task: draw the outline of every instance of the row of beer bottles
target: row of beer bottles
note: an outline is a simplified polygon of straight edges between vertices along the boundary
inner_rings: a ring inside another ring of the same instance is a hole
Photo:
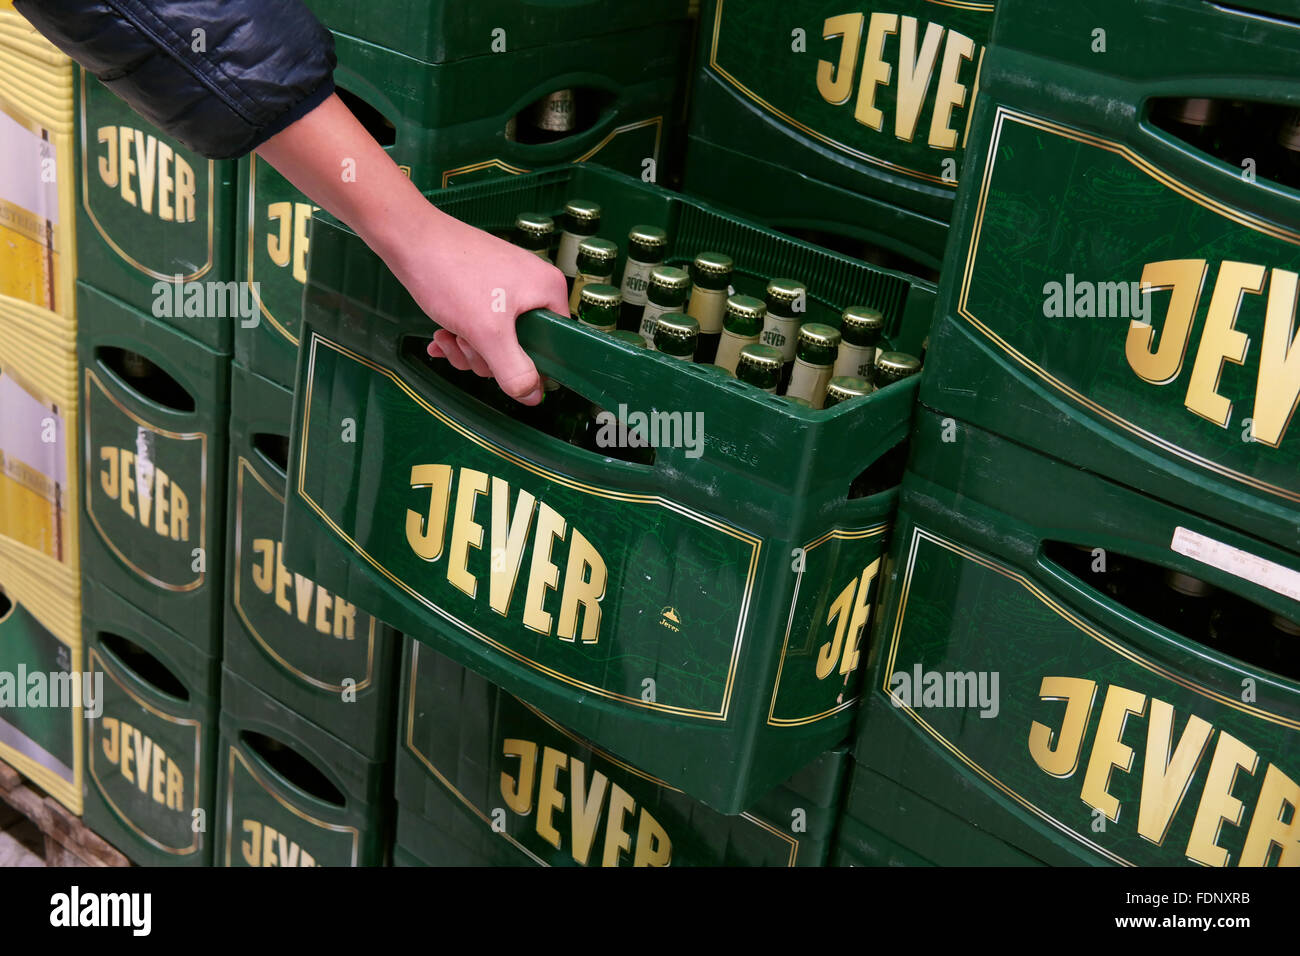
[[[1300,109],[1255,101],[1202,98],[1165,98],[1154,101],[1151,111],[1152,121],[1200,150],[1243,170],[1251,169],[1257,179],[1271,180],[1292,188],[1300,189]]]
[[[1048,542],[1044,554],[1087,584],[1119,604],[1181,636],[1249,664],[1292,679],[1300,679],[1300,609],[1291,617],[1273,612],[1237,594],[1215,586],[1195,576],[1101,548]]]

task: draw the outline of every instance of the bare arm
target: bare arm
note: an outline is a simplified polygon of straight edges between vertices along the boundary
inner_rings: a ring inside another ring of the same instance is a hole
[[[352,228],[380,256],[428,315],[441,326],[429,354],[446,357],[457,368],[496,378],[504,392],[530,406],[541,400],[540,380],[534,364],[518,343],[515,325],[519,313],[545,307],[564,315],[569,312],[564,274],[532,254],[444,214],[427,201],[335,95],[315,109],[261,145],[256,151],[305,194]],[[355,176],[343,177],[347,160],[355,162]],[[504,290],[505,312],[492,310]]]

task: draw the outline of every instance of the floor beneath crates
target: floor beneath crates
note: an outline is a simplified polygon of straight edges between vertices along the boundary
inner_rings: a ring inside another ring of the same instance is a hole
[[[0,800],[0,868],[15,867],[42,867],[46,865],[41,854],[44,840],[40,831],[29,819]]]

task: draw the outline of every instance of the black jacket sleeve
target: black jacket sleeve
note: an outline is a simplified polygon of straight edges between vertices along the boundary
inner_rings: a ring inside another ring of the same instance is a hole
[[[137,112],[189,148],[210,159],[232,158],[244,155],[316,107],[333,92],[334,49],[332,36],[299,0],[16,0],[14,7],[57,47],[92,73]]]

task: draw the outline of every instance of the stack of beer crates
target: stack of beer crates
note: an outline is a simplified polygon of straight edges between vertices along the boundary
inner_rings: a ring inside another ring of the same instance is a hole
[[[354,4],[345,0],[312,0],[307,4],[333,33],[338,66],[333,76],[342,99],[422,191],[493,178],[569,162],[593,161],[654,181],[670,158],[682,103],[682,74],[690,45],[686,0],[582,0],[562,6],[536,0],[460,4],[452,2]],[[237,334],[236,353],[242,365],[291,388],[298,341],[313,203],[270,166],[253,154],[239,163],[238,277],[255,285],[262,322]]]
[[[939,267],[958,185],[985,48],[994,17],[994,3],[975,0],[897,0],[881,7],[830,0],[706,0],[702,7],[688,131],[685,186],[690,193],[805,238],[867,260],[929,276]]]
[[[77,436],[79,410],[74,339],[77,322],[73,292],[76,258],[74,244],[73,77],[71,63],[6,5],[0,7],[0,682],[0,756],[75,813],[81,813],[82,761],[81,757],[84,654],[80,626],[79,538],[75,510],[79,495]]]
[[[396,762],[399,863],[753,863],[817,865],[828,858],[861,673],[859,643],[874,597],[887,523],[897,495],[887,479],[872,494],[850,497],[850,487],[904,439],[918,383],[908,379],[841,409],[813,411],[701,366],[635,347],[548,312],[528,312],[517,324],[524,347],[594,422],[598,409],[677,417],[679,439],[658,441],[651,462],[632,463],[546,430],[547,415],[521,411],[490,385],[475,387],[424,352],[432,332],[428,319],[355,234],[327,216],[316,218],[296,388],[285,524],[284,563],[406,633]],[[704,250],[732,256],[736,292],[759,296],[774,276],[798,276],[806,285],[809,320],[837,322],[844,307],[859,304],[882,310],[889,346],[918,351],[933,310],[933,286],[787,237],[620,173],[581,164],[446,190],[431,196],[444,211],[487,230],[507,233],[523,210],[558,216],[569,199],[586,199],[602,208],[600,235],[625,247],[632,226],[653,224],[669,233],[669,264],[687,263]],[[697,442],[681,440],[683,418],[703,415]]]
[[[83,407],[81,416],[84,631],[90,669],[103,675],[103,699],[86,727],[86,823],[138,864],[177,866],[206,865],[212,860],[222,612],[225,595],[225,527],[232,329],[244,307],[234,281],[234,162],[207,160],[138,116],[93,75],[77,69],[78,356]]]
[[[840,863],[1230,865],[1300,865],[1300,438],[1294,416],[1300,396],[1297,285],[1300,266],[1300,88],[1294,73],[1300,41],[1293,5],[1261,0],[1249,9],[1172,0],[1058,6],[1045,18],[1036,3],[999,0],[997,25],[984,63],[960,194],[874,640],[850,794],[835,857]]]

